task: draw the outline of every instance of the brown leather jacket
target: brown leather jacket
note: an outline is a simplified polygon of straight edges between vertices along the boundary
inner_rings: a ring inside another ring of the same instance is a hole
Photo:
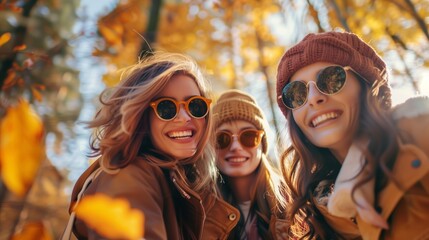
[[[419,116],[413,117],[401,117],[397,123],[401,136],[402,145],[393,170],[393,175],[398,181],[400,189],[391,181],[379,194],[379,205],[382,209],[381,214],[385,219],[389,219],[389,229],[382,231],[382,229],[367,224],[358,218],[358,225],[364,239],[383,239],[396,240],[405,239],[410,240],[425,239],[429,238],[429,197],[429,112],[425,112]],[[401,108],[408,111],[412,108]],[[429,106],[429,99],[425,106]]]
[[[109,174],[102,172],[97,176],[85,191],[85,195],[102,193],[114,198],[126,198],[132,207],[141,211],[145,214],[144,233],[144,239],[226,239],[229,233],[237,223],[239,218],[239,211],[213,194],[201,197],[195,192],[188,188],[184,183],[168,170],[152,165],[145,161],[135,161],[115,174]],[[100,239],[98,235],[77,218],[73,228],[74,234],[80,239]],[[72,198],[72,204],[76,199],[75,197],[80,190],[78,186],[82,186],[82,182],[99,163],[94,163],[81,177],[76,184]]]
[[[403,114],[396,112],[396,117],[397,124],[400,134],[400,147],[393,171],[393,177],[398,181],[399,187],[391,181],[382,191],[378,193],[378,201],[377,206],[380,207],[382,217],[388,220],[389,228],[387,231],[369,224],[363,221],[357,216],[356,223],[351,219],[347,219],[334,216],[328,213],[326,206],[322,204],[317,206],[320,211],[333,229],[346,239],[357,239],[372,240],[379,239],[400,240],[405,239],[409,240],[428,239],[429,233],[429,229],[427,226],[429,223],[429,110],[429,100],[419,102],[427,108],[410,117],[407,113]],[[412,111],[414,106],[410,106],[406,104],[394,110],[399,111]]]

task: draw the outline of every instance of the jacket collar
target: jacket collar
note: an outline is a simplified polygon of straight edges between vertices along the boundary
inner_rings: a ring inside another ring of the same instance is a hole
[[[407,190],[408,190],[427,174],[429,173],[429,159],[423,151],[414,145],[408,144],[404,145],[400,145],[400,150],[393,169],[392,174],[396,181],[389,181],[387,185],[379,194],[379,205],[381,207],[381,216],[387,220],[392,213],[396,206]],[[362,235],[363,239],[379,239],[382,229],[374,226],[364,221],[358,216],[357,218],[358,226]]]

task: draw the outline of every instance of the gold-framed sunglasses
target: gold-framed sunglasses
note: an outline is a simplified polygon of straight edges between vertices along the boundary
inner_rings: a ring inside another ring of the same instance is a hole
[[[315,83],[317,89],[322,93],[326,95],[334,95],[340,92],[344,87],[346,83],[347,75],[346,70],[354,70],[350,67],[334,66],[328,66],[320,71],[317,76]],[[306,82],[299,80],[290,82],[283,87],[281,96],[277,97],[280,99],[281,98],[283,103],[288,109],[295,110],[301,107],[307,102],[308,98],[308,85],[312,82]]]

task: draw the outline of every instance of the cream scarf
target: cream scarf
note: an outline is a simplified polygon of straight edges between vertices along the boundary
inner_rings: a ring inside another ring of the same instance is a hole
[[[358,175],[363,166],[364,160],[363,154],[359,147],[359,146],[364,147],[368,144],[362,144],[354,143],[350,148],[341,168],[335,183],[333,192],[329,198],[327,206],[329,213],[335,216],[349,218],[353,218],[359,215],[362,220],[369,223],[384,229],[388,228],[387,222],[374,208],[374,187],[375,181],[371,180],[354,191],[354,202],[352,196],[352,188],[362,178],[365,173],[365,169]],[[392,119],[397,120],[404,118],[415,117],[429,113],[429,98],[426,96],[418,96],[409,99],[403,103],[396,106],[392,109]]]
[[[374,192],[375,180],[373,179],[361,186],[355,190],[352,198],[352,189],[358,181],[364,177],[365,173],[365,169],[359,174],[364,165],[364,157],[362,152],[358,146],[367,146],[367,144],[360,145],[354,142],[350,148],[340,170],[339,174],[336,179],[333,192],[329,198],[327,206],[329,213],[335,216],[346,218],[353,218],[359,215],[362,220],[369,223],[384,229],[388,229],[388,224],[374,208]]]

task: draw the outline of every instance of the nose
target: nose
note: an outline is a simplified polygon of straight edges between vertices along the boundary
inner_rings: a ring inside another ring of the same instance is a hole
[[[314,107],[325,102],[326,102],[327,95],[324,94],[320,92],[316,86],[316,83],[312,81],[308,83],[308,91],[307,102],[309,105],[310,106]]]
[[[186,110],[183,104],[180,104],[179,106],[179,110],[177,114],[177,115],[174,120],[177,121],[183,121],[187,122],[191,120],[191,116],[189,114]]]
[[[230,150],[233,151],[237,149],[241,149],[242,147],[238,139],[238,136],[233,135],[231,141],[232,141],[230,146]]]

